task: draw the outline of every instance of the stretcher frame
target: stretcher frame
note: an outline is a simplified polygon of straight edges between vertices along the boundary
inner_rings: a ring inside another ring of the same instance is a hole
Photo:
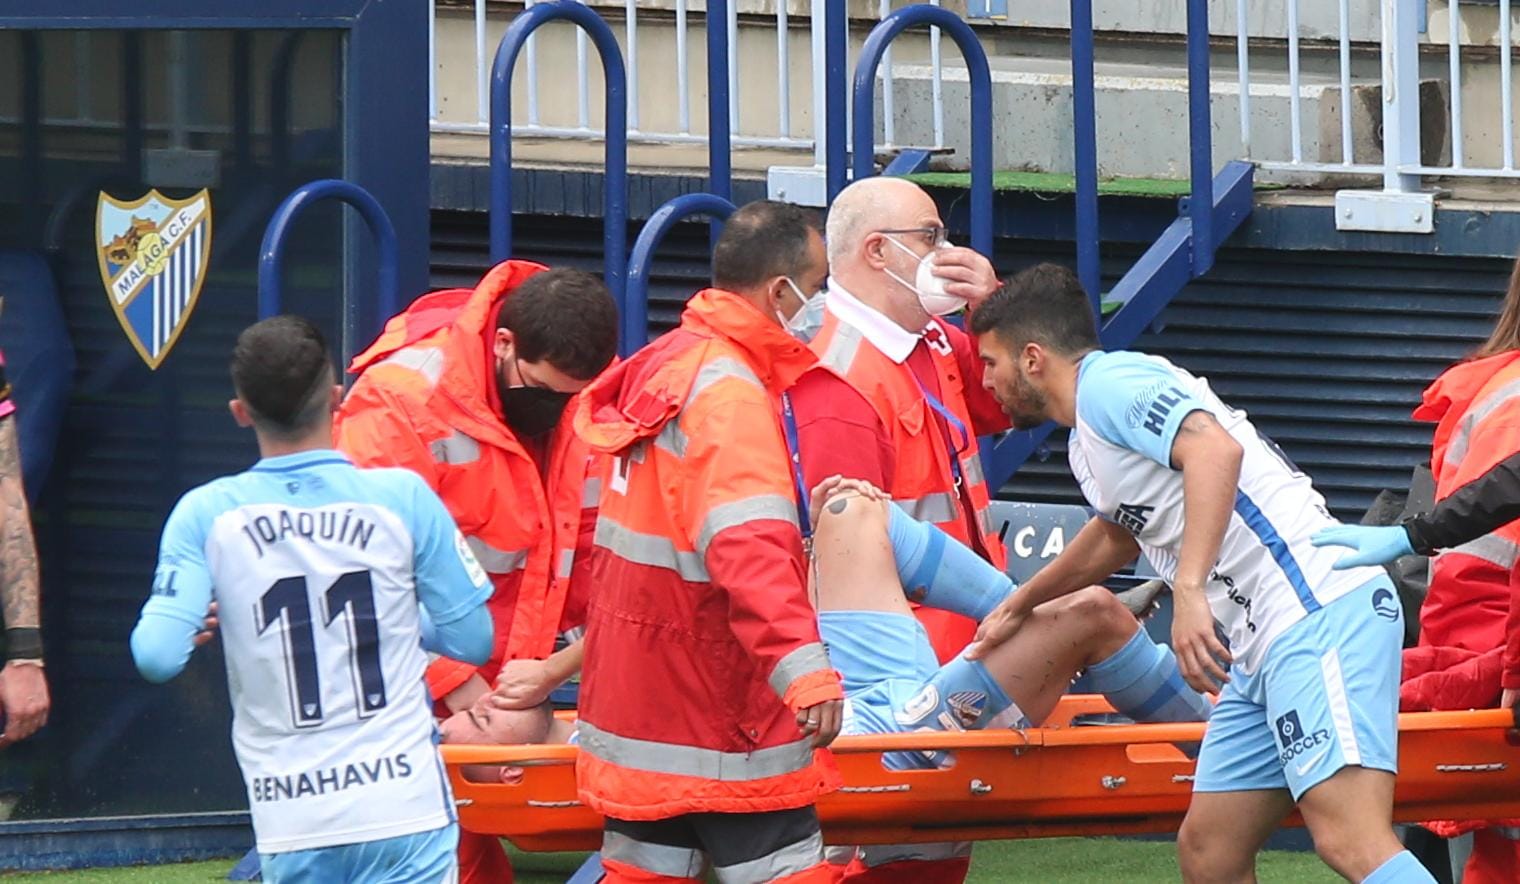
[[[1177,746],[1201,741],[1204,724],[1075,725],[1078,716],[1112,712],[1101,696],[1069,694],[1041,727],[1013,730],[847,736],[831,747],[846,786],[817,802],[826,840],[830,844],[891,844],[1176,832],[1186,813],[1195,765]],[[1403,822],[1437,819],[1476,820],[1520,817],[1520,733],[1512,710],[1406,713],[1399,716],[1400,741],[1395,820]],[[569,745],[445,746],[441,748],[454,789],[461,825],[471,831],[504,837],[524,851],[596,850],[601,846],[602,818],[577,801],[574,768],[577,748]],[[954,766],[938,770],[894,771],[881,766],[882,752],[942,748],[956,753]],[[522,766],[524,778],[517,784],[467,782],[460,773],[462,764]],[[1296,812],[1285,825],[1303,825]]]

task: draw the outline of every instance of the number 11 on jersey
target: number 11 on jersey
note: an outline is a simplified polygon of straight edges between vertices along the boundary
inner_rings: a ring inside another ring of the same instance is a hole
[[[282,639],[294,726],[298,728],[316,727],[324,721],[317,650],[306,577],[281,578],[266,591],[256,607],[257,633],[262,636],[272,625],[283,622]],[[323,627],[329,627],[342,613],[347,612],[346,630],[350,670],[353,674],[357,716],[363,720],[386,706],[386,693],[380,655],[379,634],[371,577],[367,570],[342,574],[325,593]]]

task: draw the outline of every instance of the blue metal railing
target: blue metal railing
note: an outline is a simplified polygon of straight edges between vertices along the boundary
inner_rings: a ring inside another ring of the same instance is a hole
[[[267,225],[260,250],[258,273],[258,315],[261,320],[279,314],[282,307],[282,288],[281,277],[285,248],[295,220],[311,205],[326,199],[335,199],[347,203],[361,214],[375,240],[377,253],[378,326],[399,310],[398,257],[397,235],[390,219],[376,199],[363,188],[342,180],[324,179],[307,183],[295,189],[276,209]],[[344,364],[352,354],[346,350],[357,340],[357,304],[345,294],[343,314]]]
[[[1100,339],[1105,348],[1114,349],[1130,346],[1152,323],[1179,290],[1213,266],[1216,244],[1236,228],[1251,211],[1253,170],[1249,163],[1231,162],[1215,177],[1212,168],[1210,120],[1207,0],[1188,0],[1189,162],[1190,196],[1183,201],[1183,212],[1113,288],[1109,300],[1120,305],[1114,316],[1101,323]],[[1096,304],[1099,296],[1095,129],[1091,111],[1093,105],[1091,0],[1073,0],[1073,68],[1077,139],[1077,239],[1079,275]],[[994,446],[983,447],[984,465],[990,488],[1003,486],[1019,466],[1040,447],[1055,425],[1047,424],[1030,431],[1010,433]]]
[[[675,224],[690,217],[704,215],[714,218],[714,227],[721,230],[721,223],[735,210],[735,206],[726,198],[704,192],[677,196],[652,213],[631,249],[628,267],[628,308],[621,316],[619,353],[626,357],[648,341],[648,286],[655,249]]]
[[[629,307],[625,294],[625,251],[627,239],[627,97],[626,74],[620,49],[612,31],[595,11],[574,0],[549,0],[530,7],[514,19],[500,43],[492,66],[490,94],[490,252],[493,262],[508,259],[512,253],[511,82],[516,59],[532,33],[551,21],[566,20],[580,27],[595,45],[604,69],[605,92],[604,245],[604,279],[621,312],[626,317]],[[726,83],[723,101],[726,115]],[[725,157],[727,129],[724,125]]]
[[[859,180],[875,174],[874,145],[874,81],[883,55],[891,41],[908,28],[918,25],[935,26],[951,37],[960,49],[968,69],[971,107],[971,146],[970,223],[972,248],[988,256],[992,254],[992,104],[990,68],[984,49],[971,27],[956,14],[940,7],[923,4],[904,7],[885,17],[868,35],[862,47],[853,78],[853,119],[854,179]],[[829,148],[834,148],[834,138],[830,136]]]
[[[1101,288],[1095,92],[1094,33],[1091,0],[1071,0],[1071,64],[1073,88],[1073,134],[1075,193],[1075,241],[1077,256],[1077,274],[1092,303],[1095,315],[1101,320]]]

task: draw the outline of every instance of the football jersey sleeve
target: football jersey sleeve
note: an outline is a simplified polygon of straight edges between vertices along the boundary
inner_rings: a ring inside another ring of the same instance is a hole
[[[1193,411],[1205,409],[1205,405],[1185,389],[1183,382],[1163,364],[1141,354],[1125,352],[1093,353],[1083,360],[1077,386],[1077,412],[1080,420],[1100,437],[1114,445],[1138,452],[1164,466],[1171,467],[1171,449],[1177,431],[1183,419]]]
[[[169,516],[162,533],[159,557],[150,598],[144,605],[131,637],[130,646],[137,667],[145,678],[155,683],[170,680],[182,670],[194,648],[194,638],[202,629],[213,595],[212,575],[206,558],[206,539],[214,513],[208,512],[199,489],[184,496]]]
[[[440,499],[421,479],[409,473],[402,473],[414,485],[413,504],[410,509],[415,553],[415,573],[419,602],[427,611],[435,627],[443,627],[461,619],[485,603],[492,593],[492,584]]]

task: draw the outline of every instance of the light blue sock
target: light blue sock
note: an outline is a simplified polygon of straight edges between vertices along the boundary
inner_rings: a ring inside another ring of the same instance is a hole
[[[1091,665],[1076,684],[1079,691],[1103,694],[1118,712],[1138,722],[1179,722],[1207,720],[1212,707],[1209,701],[1183,681],[1176,659],[1171,649],[1153,641],[1141,627],[1121,649],[1108,658]]]
[[[1016,588],[1008,576],[934,525],[913,519],[896,504],[891,504],[888,531],[899,575],[909,600],[934,608],[953,612],[981,621]]]
[[[1361,884],[1428,884],[1434,884],[1435,879],[1410,851],[1405,850],[1396,854],[1363,879]]]

